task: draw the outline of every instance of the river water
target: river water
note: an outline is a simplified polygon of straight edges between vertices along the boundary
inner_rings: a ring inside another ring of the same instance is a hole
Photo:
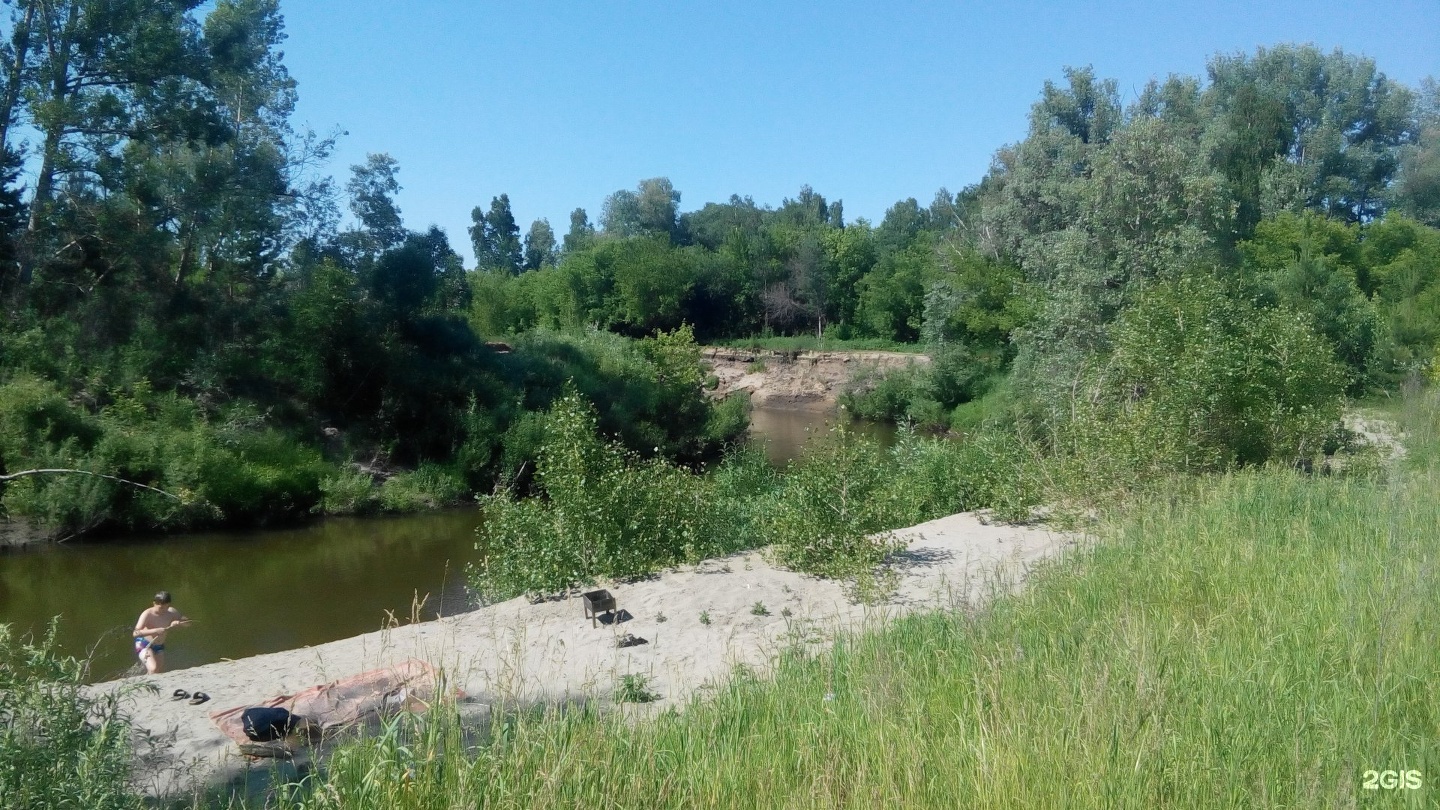
[[[465,566],[478,558],[474,546],[479,514],[473,507],[407,516],[326,519],[300,527],[251,531],[230,531],[43,546],[0,555],[0,623],[10,623],[15,634],[42,633],[51,617],[60,616],[58,642],[64,653],[91,659],[91,678],[104,680],[123,675],[135,665],[130,630],[156,590],[171,590],[175,607],[195,620],[190,626],[172,631],[167,641],[167,667],[173,669],[313,645],[377,630],[394,621],[403,623],[462,611],[471,606],[464,587]],[[764,443],[768,458],[779,466],[800,455],[807,439],[826,430],[835,414],[758,408],[751,413],[753,438]],[[858,430],[892,442],[894,427],[864,424]]]

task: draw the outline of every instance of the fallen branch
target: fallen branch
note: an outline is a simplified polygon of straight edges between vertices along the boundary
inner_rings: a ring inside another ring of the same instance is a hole
[[[177,501],[183,502],[181,498],[164,490],[137,482],[111,475],[76,469],[55,468],[53,469],[32,469],[10,474],[0,475],[0,483],[6,482],[27,476],[45,474],[77,474],[93,476],[115,481],[158,493]]]

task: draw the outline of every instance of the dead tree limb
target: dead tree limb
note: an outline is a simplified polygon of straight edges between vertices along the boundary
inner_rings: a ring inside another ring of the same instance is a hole
[[[183,501],[180,497],[159,488],[111,475],[76,469],[54,468],[52,469],[32,469],[9,474],[0,475],[0,483],[6,482],[28,476],[46,474],[80,474],[107,479],[158,493],[177,501]]]

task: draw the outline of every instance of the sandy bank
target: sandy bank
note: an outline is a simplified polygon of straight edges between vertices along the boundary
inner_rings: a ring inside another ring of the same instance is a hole
[[[595,627],[583,617],[579,598],[536,604],[517,599],[440,620],[404,626],[306,648],[98,685],[93,690],[131,689],[124,703],[140,731],[156,743],[140,767],[142,788],[155,795],[229,782],[250,767],[208,718],[211,711],[248,704],[417,656],[443,669],[469,696],[465,711],[480,715],[499,700],[560,701],[586,696],[606,699],[625,674],[645,674],[662,698],[654,707],[662,710],[714,685],[738,663],[764,670],[783,646],[797,642],[821,647],[838,632],[925,608],[975,604],[998,583],[1008,586],[1021,582],[1033,564],[1077,542],[1077,537],[1030,527],[987,525],[968,512],[897,531],[909,546],[894,562],[901,584],[889,603],[870,607],[851,603],[842,584],[776,569],[755,552],[668,571],[652,580],[610,587],[624,613],[620,623]],[[196,707],[169,698],[174,689],[207,691],[213,701]],[[617,638],[629,632],[649,643],[617,649]],[[751,613],[762,602],[770,615]],[[133,688],[152,683],[157,693]]]
[[[840,393],[863,371],[892,369],[931,362],[927,355],[881,351],[812,351],[786,352],[721,348],[705,348],[702,354],[703,361],[709,365],[719,382],[712,394],[722,397],[736,391],[747,391],[756,406],[801,409],[826,410],[834,406]]]

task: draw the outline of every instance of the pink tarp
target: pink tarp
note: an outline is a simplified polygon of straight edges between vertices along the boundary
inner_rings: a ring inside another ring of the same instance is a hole
[[[430,664],[413,658],[395,666],[374,670],[307,689],[293,695],[282,695],[260,702],[211,713],[210,717],[225,734],[243,745],[251,742],[244,732],[241,715],[245,709],[258,706],[285,708],[292,714],[309,720],[327,730],[355,723],[365,718],[397,710],[423,711],[438,692],[437,673]]]

